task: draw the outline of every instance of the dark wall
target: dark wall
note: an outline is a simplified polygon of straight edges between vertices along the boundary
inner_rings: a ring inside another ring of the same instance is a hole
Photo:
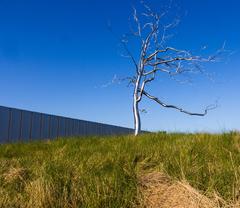
[[[129,134],[133,133],[133,129],[116,126],[94,122],[87,121],[57,116],[40,113],[17,109],[0,106],[0,143],[7,143],[21,141],[29,141],[41,139],[54,139],[59,137],[78,136],[103,135],[110,135]]]

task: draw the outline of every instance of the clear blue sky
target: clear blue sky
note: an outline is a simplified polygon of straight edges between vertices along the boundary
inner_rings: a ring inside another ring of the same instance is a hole
[[[120,49],[116,40],[108,30],[107,25],[109,20],[117,33],[121,34],[128,31],[128,18],[131,13],[131,6],[138,1],[120,0],[113,1],[105,0],[67,0],[49,1],[41,0],[22,1],[14,0],[0,0],[0,105],[8,106],[96,121],[132,127],[133,123],[131,100],[132,90],[124,84],[116,84],[105,88],[101,86],[109,82],[115,74],[119,77],[132,74],[132,66],[129,60],[120,56]],[[210,52],[220,47],[226,40],[226,47],[236,52],[224,62],[209,66],[208,70],[217,72],[213,82],[206,79],[197,80],[193,85],[180,85],[171,80],[163,79],[153,86],[153,93],[169,103],[177,104],[190,110],[195,111],[201,110],[207,105],[219,100],[219,107],[204,118],[186,116],[174,110],[164,109],[150,101],[144,101],[143,106],[149,112],[142,115],[143,128],[148,130],[195,131],[220,131],[232,129],[240,129],[240,69],[240,23],[240,1],[236,0],[193,0],[175,0],[181,9],[177,12],[182,16],[180,25],[176,28],[176,34],[172,41],[175,47],[192,50],[196,50],[207,44]],[[164,2],[160,0],[154,0],[152,5],[159,6]]]

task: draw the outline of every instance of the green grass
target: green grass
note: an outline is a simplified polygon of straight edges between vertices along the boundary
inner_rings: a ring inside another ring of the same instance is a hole
[[[25,144],[16,144],[0,145],[0,207],[70,207],[134,207],[138,202],[139,198],[137,176],[145,172],[162,171],[174,178],[187,180],[191,185],[209,195],[216,192],[227,201],[234,201],[239,196],[240,182],[240,134],[233,132],[219,135],[199,134],[145,134],[136,138],[132,136],[76,138],[62,139],[51,141],[34,142]]]

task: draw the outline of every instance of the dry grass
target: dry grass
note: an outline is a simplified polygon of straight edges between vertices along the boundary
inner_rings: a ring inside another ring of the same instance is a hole
[[[149,207],[190,207],[210,207],[218,207],[239,208],[240,188],[240,134],[232,131],[232,133],[212,135],[208,134],[148,134],[137,137],[129,136],[107,137],[73,138],[50,141],[33,142],[25,144],[18,144],[0,145],[0,208],[111,208],[128,208],[145,205]],[[140,182],[141,186],[139,191],[138,175],[142,175]],[[167,174],[159,174],[159,172]]]
[[[164,174],[160,172],[152,172],[139,177],[139,182],[140,192],[142,196],[142,203],[143,207],[148,208],[224,208],[240,208],[240,201],[233,204],[229,204],[221,198],[219,196],[215,195],[211,198],[204,195],[204,194],[190,186],[187,181],[174,181]]]
[[[7,172],[3,174],[3,177],[6,183],[11,183],[16,180],[22,180],[22,181],[24,180],[24,176],[26,175],[25,169],[20,167],[11,167]]]
[[[46,182],[43,178],[39,178],[33,181],[32,181],[26,185],[25,190],[25,191],[29,198],[29,200],[27,204],[27,207],[31,208],[32,207],[55,207],[52,205],[54,205],[52,201],[54,191],[50,184],[46,183]]]

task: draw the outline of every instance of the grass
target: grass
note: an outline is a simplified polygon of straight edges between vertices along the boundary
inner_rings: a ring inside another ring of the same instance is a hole
[[[166,134],[162,133],[154,134],[145,134],[136,138],[132,136],[100,137],[78,138],[59,139],[54,141],[46,141],[21,144],[8,144],[0,145],[0,207],[55,207],[134,207],[138,204],[141,197],[138,190],[137,175],[155,171],[161,171],[176,179],[186,180],[194,187],[210,196],[216,193],[226,201],[235,201],[239,197],[240,185],[240,134],[235,132],[215,135],[205,134]]]

